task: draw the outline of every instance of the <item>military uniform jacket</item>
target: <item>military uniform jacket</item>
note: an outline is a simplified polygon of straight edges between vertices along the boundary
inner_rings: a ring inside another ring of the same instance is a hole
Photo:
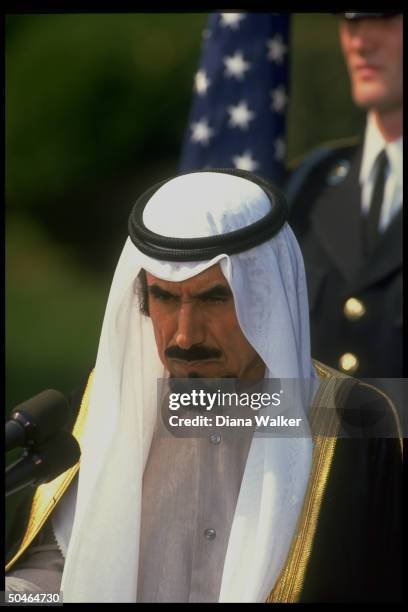
[[[343,370],[362,378],[402,378],[402,210],[397,214],[378,241],[374,251],[368,258],[364,252],[359,177],[362,152],[361,143],[337,147],[322,147],[310,154],[291,176],[286,187],[290,208],[290,224],[299,242],[303,254],[308,286],[310,308],[312,356],[340,370],[344,362],[348,368]]]
[[[401,547],[402,497],[402,447],[399,427],[395,409],[387,397],[376,389],[314,362],[321,381],[310,418],[314,441],[311,476],[289,554],[280,576],[272,588],[266,602],[355,602],[402,601]],[[38,487],[32,500],[27,500],[16,517],[9,536],[6,571],[17,569],[29,557],[30,549],[49,523],[53,510],[80,469],[78,464],[51,482]],[[91,377],[84,394],[75,407],[77,414],[73,434],[80,440],[86,415]],[[95,563],[104,561],[96,551]],[[381,433],[390,437],[380,437]]]

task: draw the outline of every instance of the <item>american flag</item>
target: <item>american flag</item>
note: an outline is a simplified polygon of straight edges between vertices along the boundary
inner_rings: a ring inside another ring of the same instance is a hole
[[[204,40],[200,65],[194,79],[194,98],[181,156],[180,171],[187,171],[215,167],[233,167],[253,171],[279,185],[283,182],[284,175],[286,148],[286,112],[288,104],[288,47],[290,18],[289,14],[215,12],[210,15],[207,29],[203,33]]]

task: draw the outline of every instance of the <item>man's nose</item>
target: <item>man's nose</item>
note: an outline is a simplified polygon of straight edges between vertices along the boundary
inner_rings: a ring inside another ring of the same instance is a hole
[[[178,315],[178,324],[175,339],[177,345],[181,348],[186,350],[197,344],[203,343],[205,338],[204,328],[201,314],[197,305],[187,302],[189,303],[182,303]]]

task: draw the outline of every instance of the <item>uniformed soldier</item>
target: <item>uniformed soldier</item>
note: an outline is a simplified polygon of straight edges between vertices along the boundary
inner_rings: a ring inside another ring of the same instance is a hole
[[[312,152],[293,173],[286,188],[291,207],[291,224],[301,245],[307,274],[311,320],[312,354],[317,358],[347,373],[361,377],[402,377],[402,170],[403,78],[402,74],[403,50],[403,15],[395,13],[348,13],[340,15],[340,39],[351,82],[352,96],[356,105],[368,111],[364,138],[323,146]]]

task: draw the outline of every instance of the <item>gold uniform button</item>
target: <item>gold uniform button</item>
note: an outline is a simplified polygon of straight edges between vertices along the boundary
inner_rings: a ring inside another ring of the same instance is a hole
[[[341,370],[350,374],[355,373],[359,366],[359,361],[356,355],[352,353],[345,353],[340,357],[339,361],[339,365]]]
[[[365,314],[366,310],[364,304],[358,298],[351,297],[345,302],[344,307],[344,313],[347,318],[352,321],[358,320]]]

